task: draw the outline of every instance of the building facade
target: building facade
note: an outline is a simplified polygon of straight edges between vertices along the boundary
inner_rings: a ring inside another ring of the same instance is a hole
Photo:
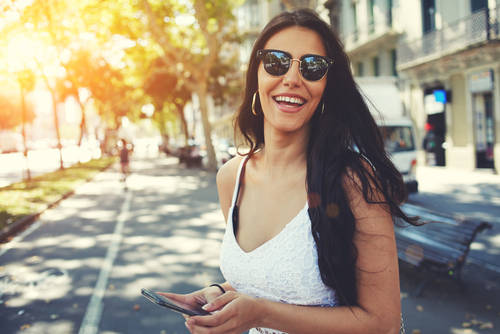
[[[420,149],[419,164],[429,164],[454,168],[464,168],[469,170],[480,168],[500,170],[500,87],[496,82],[500,74],[500,0],[338,0],[329,2],[339,7],[338,24],[356,76],[398,76],[398,83],[406,114],[412,118],[418,130]],[[434,159],[428,160],[430,150]]]

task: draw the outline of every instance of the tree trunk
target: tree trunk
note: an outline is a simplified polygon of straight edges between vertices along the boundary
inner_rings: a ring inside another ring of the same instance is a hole
[[[204,132],[206,148],[209,161],[208,162],[208,170],[213,171],[217,171],[217,164],[215,152],[211,137],[211,125],[209,121],[208,109],[207,104],[207,87],[206,82],[200,82],[198,86],[197,93],[199,101],[201,115]]]
[[[29,166],[28,153],[28,149],[27,144],[25,127],[26,125],[26,106],[24,96],[25,98],[25,91],[23,87],[21,87],[21,98],[22,118],[22,132],[24,147],[24,155],[26,162],[26,172],[27,180],[31,180],[31,175]]]
[[[53,104],[54,112],[54,120],[59,151],[60,159],[60,170],[64,169],[64,167],[62,155],[62,149],[60,137],[59,124],[57,112],[57,104],[56,100],[55,93],[51,87],[50,86],[48,80],[44,74],[43,76],[46,84],[51,94]]]
[[[82,118],[80,126],[80,134],[78,142],[78,147],[80,147],[82,142],[83,136],[86,131],[86,123],[85,110],[84,106],[77,96],[77,100],[81,108],[82,114]]]
[[[182,131],[183,131],[185,138],[185,146],[188,146],[189,132],[187,122],[184,113],[183,107],[180,105],[176,104],[176,106],[181,122]]]

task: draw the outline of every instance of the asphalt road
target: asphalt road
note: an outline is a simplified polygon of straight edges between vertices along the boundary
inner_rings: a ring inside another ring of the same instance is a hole
[[[222,279],[219,269],[218,257],[225,224],[219,207],[214,174],[196,170],[177,169],[177,159],[165,159],[134,160],[131,165],[133,174],[122,184],[118,170],[111,169],[101,174],[93,181],[79,188],[74,196],[64,201],[56,208],[45,212],[40,221],[34,224],[32,232],[9,243],[0,250],[0,327],[2,333],[86,333],[187,333],[183,317],[153,304],[140,294],[141,287],[156,291],[190,292]]]
[[[215,174],[196,169],[184,169],[175,158],[158,158],[153,155],[134,158],[131,164],[132,173],[125,182],[121,182],[117,167],[97,175],[95,180],[80,187],[73,196],[65,200],[58,206],[45,212],[31,228],[0,249],[0,330],[1,334],[48,333],[108,334],[145,333],[167,334],[188,333],[182,316],[158,307],[140,295],[140,289],[144,287],[154,291],[168,291],[186,293],[223,280],[219,268],[218,256],[225,226],[219,205],[215,182]],[[411,295],[423,275],[407,265],[401,267],[401,287],[402,307],[407,334],[418,329],[422,333],[445,333],[456,334],[495,333],[500,322],[500,273],[473,262],[468,262],[463,275],[469,291],[464,295],[453,285],[446,282],[434,282],[425,291],[423,297],[416,298]],[[496,329],[480,329],[479,325],[470,323],[471,315],[483,324],[496,324]],[[424,182],[421,193],[412,197],[425,198],[425,193],[432,194]],[[496,201],[497,193],[493,188],[492,202]],[[440,196],[440,203],[448,202],[448,198]],[[468,321],[472,328],[462,327]],[[481,246],[476,246],[476,251],[481,253]]]

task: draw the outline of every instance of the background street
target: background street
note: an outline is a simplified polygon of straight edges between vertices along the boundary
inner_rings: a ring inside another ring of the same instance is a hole
[[[127,333],[188,333],[182,316],[154,305],[139,293],[142,287],[155,291],[171,291],[186,293],[223,280],[219,267],[218,257],[225,226],[219,205],[214,174],[198,169],[187,169],[174,158],[158,157],[155,151],[134,152],[131,165],[132,173],[125,183],[121,182],[117,165],[100,174],[92,181],[80,187],[75,194],[53,209],[47,211],[25,233],[0,248],[0,326],[2,334],[25,333],[99,333],[104,334]],[[462,295],[456,286],[445,281],[430,284],[421,298],[412,297],[412,293],[423,276],[408,265],[401,265],[402,308],[407,334],[417,329],[424,333],[496,333],[500,322],[500,276],[498,258],[500,231],[497,211],[500,198],[499,176],[468,172],[468,179],[446,179],[435,170],[419,169],[422,192],[410,197],[411,202],[458,214],[473,214],[494,224],[493,230],[479,237],[463,274],[469,291]],[[497,324],[495,329],[484,329],[470,322],[472,315],[483,324]],[[464,328],[462,323],[469,323],[472,328]],[[473,183],[471,174],[478,178]]]
[[[0,187],[4,187],[12,183],[21,182],[26,172],[27,161],[22,152],[15,152],[17,153],[0,154]],[[46,148],[47,149],[32,150],[28,151],[28,163],[30,171],[32,177],[45,174],[56,170],[60,168],[60,154],[58,149]],[[100,149],[90,149],[83,146],[79,148],[78,146],[73,145],[62,149],[63,165],[68,167],[80,161],[83,162],[100,157]]]

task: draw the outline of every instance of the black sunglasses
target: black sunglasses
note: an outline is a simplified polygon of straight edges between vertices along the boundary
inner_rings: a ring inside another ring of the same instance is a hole
[[[310,81],[317,81],[322,79],[327,74],[328,70],[333,63],[333,59],[323,56],[308,54],[303,56],[299,59],[293,59],[290,53],[279,50],[257,50],[257,57],[261,59],[266,72],[272,76],[282,76],[286,74],[290,68],[293,61],[299,61],[299,71],[304,79]]]

